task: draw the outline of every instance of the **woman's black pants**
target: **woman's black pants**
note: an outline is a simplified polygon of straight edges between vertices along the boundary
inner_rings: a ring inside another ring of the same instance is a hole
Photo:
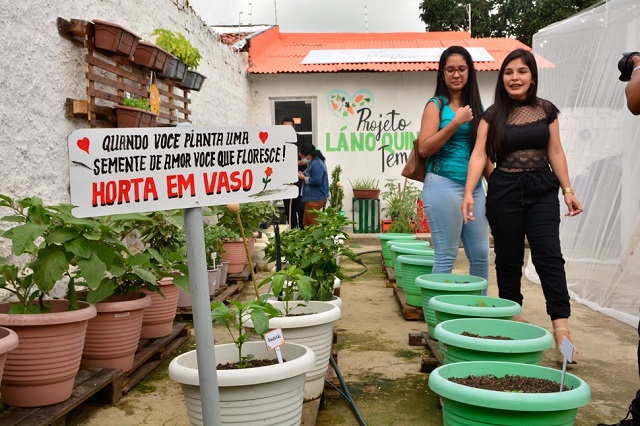
[[[559,236],[560,210],[558,197],[559,181],[551,170],[511,173],[496,169],[490,176],[486,201],[486,213],[494,240],[495,260],[499,297],[517,302],[522,305],[523,299],[521,288],[522,267],[524,262],[525,236],[528,240],[533,263],[540,278],[543,292],[546,302],[546,311],[552,320],[570,317],[570,298],[568,292]]]

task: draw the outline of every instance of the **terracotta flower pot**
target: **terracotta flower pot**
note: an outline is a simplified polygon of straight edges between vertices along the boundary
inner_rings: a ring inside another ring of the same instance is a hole
[[[122,105],[116,105],[116,117],[118,128],[132,128],[155,127],[158,115],[148,111],[137,108],[129,107]]]
[[[140,39],[138,35],[117,24],[100,20],[93,20],[94,26],[94,43],[96,48],[106,50],[114,53],[118,55],[129,57],[133,55]]]
[[[96,304],[97,315],[89,321],[81,364],[82,368],[118,368],[126,372],[132,368],[135,354],[140,338],[144,311],[151,303],[151,297],[145,294],[132,294],[125,296],[113,296],[102,302]]]
[[[380,193],[380,189],[353,189],[353,198],[358,199],[379,199]]]
[[[245,264],[247,264],[247,257],[243,242],[241,241],[227,241],[223,243],[224,247],[225,253],[222,254],[222,259],[229,262],[228,274],[237,274],[241,273],[244,269]]]
[[[0,382],[2,378],[2,374],[6,360],[8,352],[14,349],[18,346],[19,340],[18,335],[12,330],[8,328],[0,327]]]
[[[141,290],[151,297],[152,301],[150,306],[145,309],[143,319],[141,338],[157,338],[166,336],[170,334],[173,328],[173,321],[176,315],[179,293],[179,289],[174,283],[172,277],[166,277],[157,282],[165,298],[154,291],[144,288]]]
[[[139,41],[135,50],[133,62],[139,65],[144,66],[156,71],[163,72],[168,68],[172,56],[168,52],[153,44],[143,41]]]
[[[18,347],[9,352],[5,365],[0,391],[4,404],[20,407],[35,407],[55,404],[66,400],[71,396],[75,377],[79,369],[85,339],[88,320],[96,316],[96,307],[80,301],[80,310],[68,311],[69,300],[50,300],[51,313],[8,315],[9,303],[0,303],[0,325],[10,328],[18,334],[19,342]]]

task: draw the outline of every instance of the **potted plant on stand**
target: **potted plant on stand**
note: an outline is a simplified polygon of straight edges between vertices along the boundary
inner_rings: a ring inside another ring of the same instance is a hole
[[[155,127],[158,115],[150,111],[150,106],[147,98],[123,98],[121,104],[116,106],[116,114],[117,124],[119,128]]]
[[[95,306],[77,300],[75,293],[76,266],[84,256],[91,252],[91,248],[83,245],[76,234],[66,231],[65,219],[83,221],[70,216],[71,206],[66,205],[46,207],[38,197],[17,200],[5,195],[0,195],[0,207],[10,210],[11,214],[2,219],[18,224],[3,233],[2,237],[11,239],[14,264],[4,258],[0,264],[0,287],[13,293],[16,301],[0,303],[0,325],[10,328],[19,336],[19,346],[7,355],[0,391],[4,404],[22,407],[42,406],[62,402],[71,396],[74,380],[80,366],[80,362],[88,321],[96,315]],[[61,279],[67,281],[68,299],[51,300],[50,293]]]
[[[360,199],[378,199],[380,195],[379,181],[376,179],[359,178],[352,181],[350,180],[353,192],[353,198]]]
[[[417,214],[417,202],[421,195],[421,190],[415,186],[405,178],[404,185],[402,185],[394,179],[386,179],[385,188],[381,195],[386,204],[381,210],[391,221],[385,229],[385,222],[383,219],[383,232],[396,233],[413,233],[415,230],[415,221]]]
[[[315,366],[315,354],[310,348],[288,341],[281,347],[284,363],[278,363],[273,352],[268,351],[264,342],[256,341],[248,342],[249,335],[244,325],[250,318],[256,332],[262,335],[269,330],[270,320],[281,312],[262,300],[252,300],[245,303],[233,300],[227,306],[222,302],[212,302],[212,319],[224,325],[230,333],[234,343],[215,345],[215,357],[218,365],[216,370],[219,394],[221,418],[222,424],[257,424],[299,425],[301,421],[305,374]],[[191,422],[196,425],[202,418],[202,410],[197,363],[197,354],[195,350],[176,357],[169,366],[169,375],[175,381],[181,384]],[[265,400],[267,397],[270,405],[264,409],[254,410],[256,400]]]

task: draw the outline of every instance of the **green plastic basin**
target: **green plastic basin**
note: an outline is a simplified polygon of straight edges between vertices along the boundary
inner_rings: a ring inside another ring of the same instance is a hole
[[[446,364],[437,368],[429,374],[429,388],[443,398],[443,423],[448,426],[475,425],[493,425],[510,426],[517,425],[540,426],[569,426],[574,424],[578,408],[588,404],[591,398],[589,385],[583,380],[567,372],[564,383],[570,390],[561,392],[542,393],[501,392],[475,388],[448,381],[449,377],[462,378],[470,376],[494,375],[501,378],[507,375],[514,375],[547,379],[557,382],[559,387],[562,371],[536,365],[505,362],[483,361],[474,361]]]
[[[434,260],[433,257],[427,257],[424,255],[399,255],[397,261],[401,266],[403,287],[406,298],[406,303],[412,306],[422,307],[422,303],[421,290],[415,284],[417,278],[422,275],[429,274],[432,272],[433,264]]]
[[[435,312],[436,325],[444,321],[461,318],[490,318],[510,320],[515,316],[521,313],[522,307],[517,303],[510,300],[494,297],[463,294],[448,294],[435,296],[430,299],[428,303],[428,307]]]
[[[516,321],[487,318],[461,318],[446,321],[439,323],[434,330],[434,334],[439,343],[440,350],[446,363],[470,361],[498,361],[513,362],[540,365],[544,351],[554,346],[554,339],[550,332],[536,325]],[[497,336],[509,338],[505,340],[485,337],[486,336]],[[465,332],[479,337],[463,335]],[[440,296],[430,299],[432,301]]]
[[[415,279],[415,285],[420,288],[425,321],[427,322],[429,335],[432,339],[436,339],[433,333],[436,323],[435,312],[428,307],[430,297],[447,294],[462,294],[481,295],[482,290],[487,288],[488,284],[487,280],[483,278],[475,276],[462,274],[430,274],[420,276]]]
[[[407,240],[400,242],[394,242],[394,240],[388,243],[392,259],[393,267],[396,277],[396,285],[401,288],[403,288],[402,269],[401,265],[397,260],[397,256],[404,254],[423,254],[428,258],[434,258],[434,252],[428,241],[420,240]]]
[[[382,253],[384,261],[384,265],[388,267],[393,267],[388,242],[392,240],[415,240],[416,238],[415,234],[403,233],[382,233],[377,235],[381,243]]]

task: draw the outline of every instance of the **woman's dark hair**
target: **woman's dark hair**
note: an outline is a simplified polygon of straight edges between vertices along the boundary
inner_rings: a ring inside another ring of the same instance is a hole
[[[524,104],[533,105],[538,102],[537,93],[537,84],[538,77],[537,64],[534,56],[530,51],[523,49],[516,49],[506,56],[501,66],[496,84],[494,105],[491,108],[491,113],[486,116],[487,121],[489,125],[486,144],[486,154],[494,163],[497,159],[502,157],[503,150],[502,143],[509,116],[512,110],[515,106]],[[506,90],[503,79],[506,67],[509,63],[516,59],[522,59],[525,64],[530,70],[532,77],[532,81],[525,100],[516,102],[509,96]]]
[[[318,158],[322,160],[322,161],[326,161],[325,157],[324,156],[321,152],[321,151],[316,149],[316,147],[311,143],[307,142],[305,143],[304,143],[300,146],[299,153],[306,156],[306,155],[310,155],[314,158]]]
[[[471,55],[464,47],[458,46],[451,46],[441,53],[438,69],[436,87],[434,96],[439,96],[444,97],[451,102],[450,92],[446,85],[444,77],[444,69],[448,59],[451,55],[458,54],[463,57],[469,69],[467,80],[462,92],[462,101],[463,105],[468,105],[472,108],[474,117],[470,127],[470,143],[472,149],[475,144],[477,129],[482,116],[483,109],[476,76],[476,73]]]

